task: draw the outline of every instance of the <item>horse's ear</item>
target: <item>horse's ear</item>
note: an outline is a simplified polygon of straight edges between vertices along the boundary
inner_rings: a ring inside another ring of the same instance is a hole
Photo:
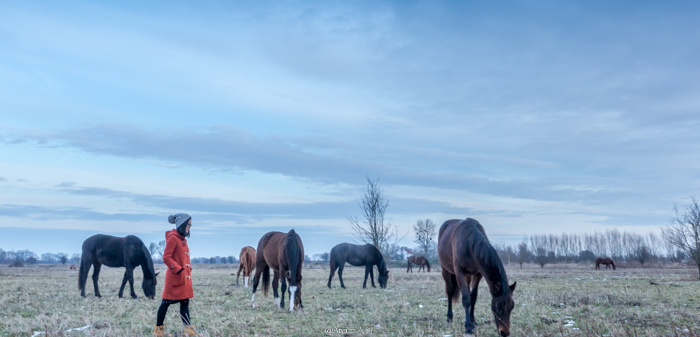
[[[510,289],[512,293],[514,290],[515,290],[517,282],[514,282],[511,286],[510,284]]]

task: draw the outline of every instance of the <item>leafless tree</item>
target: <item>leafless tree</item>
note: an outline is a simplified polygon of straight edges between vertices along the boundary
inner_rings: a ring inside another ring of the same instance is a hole
[[[362,212],[364,220],[360,221],[357,217],[350,217],[348,218],[355,233],[356,238],[361,242],[373,244],[387,258],[388,249],[392,243],[398,242],[398,228],[394,225],[385,222],[385,212],[389,205],[389,201],[385,199],[383,191],[378,180],[373,180],[366,176],[366,182],[365,189],[358,203]]]
[[[534,235],[530,237],[531,252],[535,255],[535,261],[543,268],[548,261],[547,250],[548,240],[547,235]]]
[[[517,245],[517,259],[521,270],[523,264],[528,258],[530,254],[526,240],[522,242]]]
[[[427,257],[431,255],[430,251],[435,241],[434,239],[437,233],[437,224],[428,218],[424,220],[418,220],[416,224],[413,227],[414,232],[416,237],[415,241],[418,245],[423,254]]]
[[[695,263],[698,268],[700,278],[700,205],[698,200],[694,195],[691,199],[691,203],[686,206],[684,211],[680,211],[675,204],[673,208],[675,215],[669,220],[670,224],[661,230],[665,240],[669,242],[678,249],[682,251]]]

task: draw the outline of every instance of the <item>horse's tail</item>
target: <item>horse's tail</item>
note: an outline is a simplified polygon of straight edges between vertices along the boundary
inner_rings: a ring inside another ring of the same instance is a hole
[[[460,288],[457,281],[456,276],[455,274],[450,274],[450,279],[452,286],[453,293],[451,297],[452,298],[447,299],[452,301],[452,303],[458,303],[460,294],[461,293]],[[449,297],[449,292],[448,295]]]
[[[285,245],[286,252],[289,263],[291,280],[290,281],[290,287],[297,286],[297,276],[299,264],[301,259],[299,246],[297,241],[299,238],[293,228],[287,235]],[[284,277],[283,275],[280,277]]]
[[[270,279],[270,269],[269,265],[265,265],[262,272],[262,287],[264,296],[267,297],[269,291]]]

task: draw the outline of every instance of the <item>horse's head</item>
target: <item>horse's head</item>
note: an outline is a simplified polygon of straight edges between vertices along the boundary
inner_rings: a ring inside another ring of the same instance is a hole
[[[157,275],[160,273],[155,273],[154,277],[152,278],[146,278],[145,276],[142,284],[142,288],[146,297],[150,299],[154,299],[156,291],[157,279]]]
[[[301,297],[302,291],[302,286],[300,280],[297,284],[297,289],[294,296],[294,309],[297,310],[303,310],[303,306]]]
[[[388,276],[389,272],[388,270],[384,273],[379,272],[378,281],[382,289],[386,288],[387,284]]]
[[[492,311],[494,315],[494,319],[499,335],[504,337],[510,335],[510,320],[511,312],[514,307],[514,302],[512,298],[512,294],[516,286],[517,281],[509,287],[511,289],[505,294],[492,298]]]
[[[431,269],[430,265],[427,265],[427,271],[430,272],[431,270]]]

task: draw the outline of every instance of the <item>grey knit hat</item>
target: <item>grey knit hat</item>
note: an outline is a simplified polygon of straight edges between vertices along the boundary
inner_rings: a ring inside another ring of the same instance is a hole
[[[183,213],[177,213],[179,214],[170,215],[168,218],[168,222],[172,224],[175,224],[176,228],[179,228],[181,225],[186,224],[189,219],[191,219],[191,216],[187,214]]]

